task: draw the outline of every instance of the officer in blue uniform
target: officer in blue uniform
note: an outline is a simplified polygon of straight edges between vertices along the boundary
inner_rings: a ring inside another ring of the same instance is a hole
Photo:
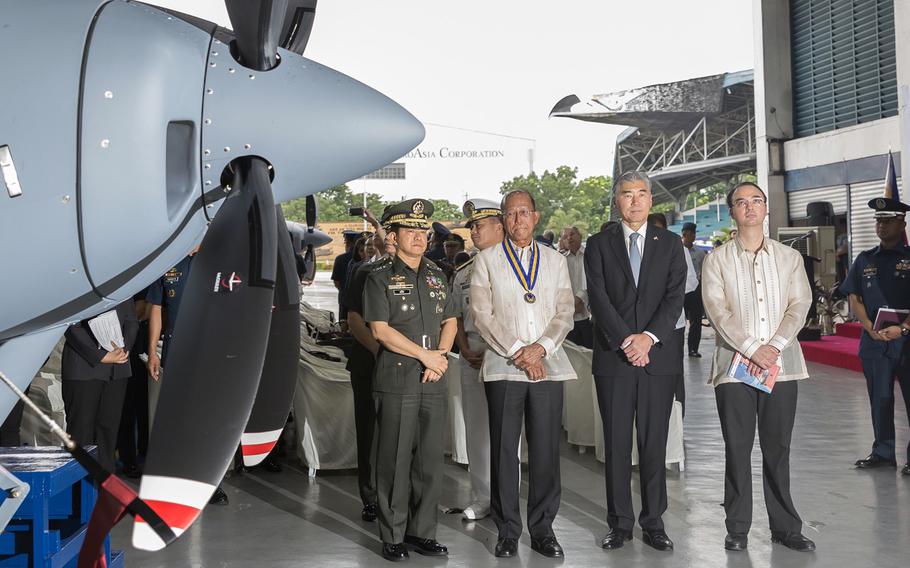
[[[149,357],[148,367],[153,379],[158,380],[159,376],[159,371],[167,357],[167,351],[172,338],[184,286],[188,279],[194,251],[169,270],[148,288],[146,300],[151,306],[148,353]],[[162,354],[160,361],[157,352],[157,345],[159,338],[159,332],[163,341]]]
[[[876,232],[880,240],[879,246],[859,254],[841,287],[842,293],[849,294],[852,310],[864,327],[859,350],[870,399],[874,438],[873,448],[869,456],[855,462],[856,467],[864,469],[885,466],[896,467],[896,448],[894,418],[894,378],[900,382],[905,404],[910,417],[910,341],[906,340],[910,332],[910,316],[900,316],[897,320],[885,325],[875,325],[880,308],[910,309],[910,248],[904,244],[905,216],[910,207],[896,200],[878,197],[867,204],[874,210]],[[902,468],[903,475],[910,475],[910,463]],[[908,462],[910,462],[910,444],[907,445]]]

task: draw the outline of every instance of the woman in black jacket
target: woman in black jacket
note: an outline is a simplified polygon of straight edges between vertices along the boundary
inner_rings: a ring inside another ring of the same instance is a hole
[[[89,320],[83,320],[66,330],[62,362],[62,390],[66,413],[67,431],[81,445],[98,445],[98,461],[109,471],[114,472],[117,437],[128,379],[131,375],[128,351],[123,347],[110,346],[106,349],[99,344],[89,325]],[[117,306],[116,311],[124,341],[124,346],[133,346],[139,327],[132,298]]]

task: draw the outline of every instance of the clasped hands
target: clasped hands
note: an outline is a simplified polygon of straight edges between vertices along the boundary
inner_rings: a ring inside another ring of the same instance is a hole
[[[649,352],[654,343],[653,339],[648,335],[644,333],[638,333],[630,335],[622,341],[621,348],[629,362],[634,366],[639,367],[643,367],[649,364]]]
[[[481,350],[477,351],[473,351],[466,349],[462,349],[460,354],[462,359],[467,362],[470,367],[476,369],[480,369],[484,359],[485,351]]]
[[[538,381],[546,378],[547,372],[543,360],[546,355],[546,351],[544,347],[538,343],[534,343],[523,347],[517,350],[512,356],[511,361],[516,367],[525,372],[529,380],[534,381]]]
[[[761,345],[752,355],[749,359],[748,372],[755,376],[760,376],[764,370],[766,370],[775,365],[779,357],[780,353],[777,349],[769,345]]]
[[[424,349],[419,359],[424,368],[421,383],[435,382],[439,381],[445,373],[448,365],[447,350],[430,350]]]

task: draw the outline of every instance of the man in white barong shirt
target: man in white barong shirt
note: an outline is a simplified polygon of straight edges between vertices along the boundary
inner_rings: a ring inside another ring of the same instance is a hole
[[[705,257],[702,272],[702,293],[705,311],[716,333],[715,346],[710,383],[714,386],[726,454],[724,503],[727,534],[724,545],[728,551],[746,550],[752,517],[752,471],[751,456],[757,422],[762,453],[764,496],[769,519],[772,541],[798,551],[815,551],[815,544],[801,534],[802,523],[791,497],[789,464],[790,446],[797,404],[798,381],[809,377],[797,335],[804,325],[813,298],[801,255],[798,251],[764,236],[764,221],[767,215],[767,196],[755,183],[745,182],[733,187],[727,196],[727,204],[738,229],[738,235]],[[748,358],[750,371],[755,374],[777,364],[780,368],[772,393],[767,393],[728,376],[731,361],[737,352]]]
[[[551,527],[559,507],[561,491],[559,450],[563,396],[563,381],[577,378],[561,343],[573,327],[574,301],[565,258],[551,248],[537,245],[533,239],[534,229],[540,217],[532,197],[525,191],[513,191],[504,197],[502,207],[507,237],[500,245],[488,248],[477,255],[470,290],[471,309],[476,327],[487,345],[481,371],[486,390],[490,421],[491,457],[491,502],[493,518],[499,530],[499,538],[494,552],[497,557],[515,557],[522,528],[519,505],[519,446],[523,417],[528,446],[530,481],[527,520],[533,550],[549,557],[562,557],[563,552]],[[533,279],[535,256],[538,262],[536,283]],[[526,273],[532,278],[522,281],[520,275]]]

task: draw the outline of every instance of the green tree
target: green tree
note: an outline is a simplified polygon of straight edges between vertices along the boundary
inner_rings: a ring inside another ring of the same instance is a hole
[[[460,207],[444,199],[430,199],[434,207],[433,219],[442,221],[462,220],[463,214]]]
[[[500,190],[503,195],[510,191],[520,189],[527,190],[534,198],[541,216],[541,220],[538,226],[541,232],[548,229],[558,233],[567,226],[575,225],[586,235],[597,231],[602,223],[609,219],[609,212],[611,179],[606,176],[593,176],[581,180],[577,180],[577,168],[566,166],[559,166],[555,172],[545,171],[539,175],[535,173],[517,177],[503,183]]]
[[[363,196],[359,193],[354,193],[345,183],[320,192],[316,195],[318,203],[318,220],[324,222],[352,220],[348,209],[363,206]],[[286,219],[305,223],[305,198],[300,198],[284,203],[283,208]],[[367,208],[379,218],[386,204],[378,194],[367,193]]]

